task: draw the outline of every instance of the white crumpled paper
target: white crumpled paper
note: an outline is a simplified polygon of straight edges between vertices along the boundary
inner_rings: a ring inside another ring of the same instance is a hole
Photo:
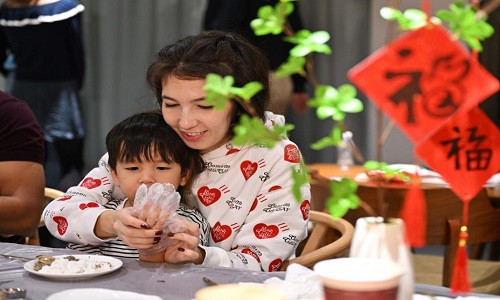
[[[163,184],[159,183],[155,183],[148,188],[144,183],[137,190],[133,206],[134,212],[138,217],[146,222],[150,228],[154,229],[163,230],[163,234],[159,243],[148,249],[141,249],[139,252],[146,255],[156,253],[165,249],[169,246],[169,240],[166,235],[169,233],[175,233],[187,231],[187,225],[189,221],[175,212],[178,209],[181,197],[172,184],[168,183]]]
[[[270,278],[264,281],[263,285],[283,290],[287,293],[287,300],[323,300],[324,296],[323,287],[320,276],[312,270],[296,263],[289,265],[286,271],[285,280],[275,277]],[[256,284],[254,283],[239,283],[242,284]]]

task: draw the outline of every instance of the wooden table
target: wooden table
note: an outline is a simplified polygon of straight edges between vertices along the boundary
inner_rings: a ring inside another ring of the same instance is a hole
[[[313,173],[317,171],[319,175],[328,179],[337,177],[341,178],[343,177],[353,179],[356,175],[365,171],[364,167],[359,165],[353,165],[346,169],[340,168],[337,164],[323,163],[319,163],[315,164],[308,164],[309,171]]]

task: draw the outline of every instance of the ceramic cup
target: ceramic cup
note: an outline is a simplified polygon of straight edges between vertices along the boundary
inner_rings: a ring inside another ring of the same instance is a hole
[[[400,277],[403,275],[403,268],[398,264],[389,260],[385,260],[373,258],[348,257],[326,260],[315,264],[314,271],[320,275],[322,280],[326,300],[353,300],[357,299],[370,300],[396,300],[399,282]]]
[[[247,284],[219,284],[221,285],[207,287],[200,290],[195,293],[195,300],[215,300],[213,299],[222,300],[252,300],[256,299],[263,300],[286,300],[286,293],[282,290],[261,285]]]

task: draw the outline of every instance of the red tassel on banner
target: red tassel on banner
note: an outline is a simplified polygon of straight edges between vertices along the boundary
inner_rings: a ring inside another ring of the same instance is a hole
[[[460,230],[459,245],[457,252],[454,266],[453,271],[453,275],[452,279],[451,286],[452,293],[458,294],[469,293],[471,292],[471,288],[469,278],[468,270],[468,266],[467,247],[466,249],[468,235],[466,226],[462,226]]]
[[[426,225],[427,213],[426,208],[425,195],[420,185],[413,183],[410,188],[406,193],[404,202],[400,212],[400,216],[405,223],[407,240],[410,247],[421,247],[426,245]]]

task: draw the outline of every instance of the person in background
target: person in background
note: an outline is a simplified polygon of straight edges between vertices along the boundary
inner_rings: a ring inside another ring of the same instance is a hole
[[[197,207],[212,227],[208,246],[200,245],[199,234],[193,231],[178,233],[166,238],[172,242],[165,252],[164,260],[169,263],[188,263],[263,271],[276,271],[284,261],[294,256],[296,247],[307,235],[307,226],[309,218],[310,184],[303,184],[300,190],[302,196],[298,200],[292,195],[293,174],[301,170],[302,159],[299,148],[285,137],[272,148],[248,142],[244,145],[234,145],[233,140],[233,127],[247,111],[235,99],[228,99],[221,111],[205,101],[207,95],[204,89],[206,76],[211,73],[234,77],[234,86],[241,87],[250,82],[257,81],[263,83],[263,90],[252,97],[251,102],[257,116],[268,127],[278,124],[284,125],[284,118],[265,111],[269,101],[269,69],[267,60],[260,50],[240,35],[221,31],[204,31],[198,35],[187,37],[161,49],[152,65],[148,68],[147,79],[153,91],[166,123],[172,127],[188,147],[199,151],[205,163],[205,170],[197,177],[185,199],[188,206]],[[104,239],[120,238],[129,246],[139,249],[153,248],[157,235],[153,229],[143,228],[144,222],[126,210],[111,210],[101,206],[81,211],[79,206],[90,201],[103,202],[105,197],[113,198],[123,193],[115,181],[109,179],[105,156],[99,166],[91,171],[80,185],[69,189],[68,193],[82,195],[63,201],[51,201],[44,212],[44,220],[53,234],[59,228],[65,229],[69,223],[59,221],[63,218],[75,224],[86,224],[78,229],[84,243],[98,243]],[[95,187],[105,184],[106,194],[95,192]],[[67,240],[80,241],[75,234],[69,236]]]
[[[9,64],[0,63],[0,70],[5,76],[9,76],[6,65],[15,65],[15,71],[9,82],[8,93],[28,103],[44,130],[46,144],[45,167],[46,183],[48,187],[64,190],[80,181],[83,169],[83,154],[85,131],[79,92],[83,84],[85,59],[81,28],[81,13],[85,8],[74,0],[4,0],[0,7],[0,62],[5,62],[8,55],[15,60]]]
[[[38,227],[45,200],[44,195],[45,180],[43,171],[44,149],[43,131],[32,112],[27,104],[0,90],[0,242],[9,242],[24,243],[25,237],[31,236]]]
[[[106,177],[100,177],[101,181],[113,181],[123,192],[122,196],[110,198],[100,198],[101,202],[97,203],[87,199],[80,193],[67,193],[61,197],[87,201],[85,208],[89,210],[98,205],[102,205],[105,209],[118,210],[122,209],[131,211],[135,208],[134,203],[136,192],[141,185],[145,184],[148,188],[155,183],[170,183],[183,195],[189,190],[195,177],[202,171],[204,167],[202,158],[197,151],[187,147],[173,129],[163,121],[162,113],[158,110],[137,113],[116,124],[109,132],[106,138],[106,143],[108,158]],[[111,239],[99,244],[90,245],[82,240],[78,243],[68,243],[68,248],[85,252],[120,257],[140,258],[138,250],[125,244],[119,239]],[[208,245],[209,226],[207,222],[199,212],[186,206],[181,199],[177,214],[191,220],[194,230],[200,231],[200,244]],[[64,240],[71,236],[78,236],[78,227],[85,226],[94,227],[91,220],[86,224],[76,224],[68,217],[68,226],[63,232],[60,227],[60,223],[49,222],[47,225],[56,238]],[[94,193],[106,194],[109,190],[105,184],[93,188]],[[162,235],[168,233],[158,232],[158,236],[155,242],[159,242]],[[88,182],[88,175],[83,182]],[[106,164],[102,159],[100,164]]]
[[[273,6],[280,1],[277,0],[208,0],[203,23],[203,30],[219,30],[235,32],[241,34],[263,51],[269,61],[271,73],[270,79],[271,93],[271,101],[270,110],[275,113],[284,115],[287,111],[289,104],[297,113],[304,113],[307,109],[306,78],[298,74],[291,76],[279,78],[274,74],[277,68],[288,59],[290,51],[295,44],[283,41],[284,33],[277,35],[272,34],[261,36],[256,36],[253,30],[250,26],[251,21],[257,18],[258,9],[265,5],[269,5]],[[299,12],[298,2],[293,2],[295,6],[294,11],[289,15],[287,19],[292,29],[295,31],[302,29],[302,24]]]

